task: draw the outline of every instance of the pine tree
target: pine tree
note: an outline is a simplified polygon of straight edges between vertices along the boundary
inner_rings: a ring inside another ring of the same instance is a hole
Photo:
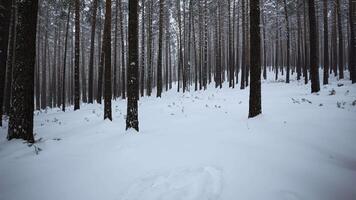
[[[17,23],[18,28],[16,32],[16,37],[15,56],[16,54],[15,64],[13,69],[12,97],[12,104],[10,114],[8,133],[7,139],[20,138],[26,140],[30,143],[34,143],[33,126],[34,96],[34,78],[35,66],[36,44],[36,32],[37,20],[38,0],[23,0],[21,1],[17,1],[17,10],[18,14]]]
[[[160,6],[159,17],[159,29],[158,48],[157,73],[157,97],[161,97],[162,89],[162,57],[163,53],[162,49],[163,25],[163,18],[164,0],[160,0],[159,2]]]
[[[67,49],[68,43],[69,25],[71,8],[71,4],[69,4],[68,9],[67,19],[66,26],[65,42],[64,47],[63,65],[62,80],[62,109],[63,113],[65,111],[66,103],[66,67]]]
[[[75,0],[75,57],[74,76],[74,110],[76,110],[80,109],[80,92],[79,77],[80,67],[79,63],[80,63],[79,57],[80,55],[80,24],[80,0]]]
[[[342,21],[340,7],[340,0],[336,0],[336,5],[337,19],[338,23],[337,24],[339,40],[338,41],[339,47],[338,51],[339,50],[338,58],[339,64],[338,62],[339,70],[339,79],[343,79],[344,77],[344,51],[343,38]]]
[[[316,24],[315,7],[314,0],[308,0],[309,14],[309,32],[310,38],[309,36],[310,42],[310,68],[311,88],[311,92],[313,93],[318,92],[320,91],[319,74],[318,63],[317,36]]]
[[[104,86],[105,84],[104,93],[104,119],[108,119],[112,121],[112,110],[111,106],[112,92],[112,76],[111,69],[112,71],[111,62],[111,0],[106,0],[105,25],[104,23],[104,40],[103,44],[104,48],[104,54],[105,54],[104,58],[105,68],[104,66],[105,72],[105,79]]]
[[[138,80],[138,39],[138,0],[129,0],[129,13],[128,36],[128,42],[129,46],[128,50],[128,57],[127,82],[127,96],[128,100],[127,107],[126,130],[132,128],[139,132],[138,111],[139,85]]]
[[[242,35],[242,51],[241,72],[241,76],[240,89],[245,89],[246,65],[246,26],[245,9],[245,0],[242,0]]]
[[[261,106],[261,53],[260,48],[261,50],[260,25],[260,9],[258,0],[250,0],[250,34],[251,42],[250,55],[253,55],[253,59],[251,59],[250,66],[250,86],[249,109],[249,118],[252,118],[262,113]]]
[[[285,15],[286,27],[287,43],[287,50],[286,54],[287,64],[286,62],[287,67],[286,78],[286,83],[289,83],[290,81],[290,38],[289,21],[288,12],[286,0],[284,0],[284,7]]]
[[[144,91],[145,73],[145,44],[144,46],[145,40],[145,0],[141,0],[141,20],[142,24],[141,29],[141,63],[140,84],[140,90],[141,96],[144,96]]]
[[[127,77],[126,72],[126,66],[128,66],[129,65],[125,65],[125,49],[124,26],[124,15],[122,5],[122,1],[124,0],[119,0],[119,10],[120,22],[119,20],[120,25],[120,29],[121,47],[121,74],[122,72],[121,79],[122,84],[121,87],[121,92],[122,92],[121,96],[124,100],[126,97],[126,89],[127,91],[126,85],[126,81]]]
[[[96,24],[97,8],[98,4],[98,0],[94,0],[93,3],[92,9],[92,13],[91,24],[92,22],[91,31],[91,41],[90,50],[89,65],[88,67],[89,71],[88,90],[88,103],[93,103],[93,96],[94,88],[93,90],[94,76],[94,46],[95,40]]]
[[[11,2],[12,1],[9,0],[5,1],[1,1],[0,4],[0,13],[2,13],[0,16],[0,22],[1,20],[0,27],[0,128],[2,125],[3,106],[4,98],[5,80],[6,70],[7,54],[9,34],[9,28],[11,16]]]
[[[323,7],[324,27],[324,64],[323,79],[323,83],[324,85],[328,84],[329,68],[329,53],[328,48],[329,50],[328,41],[328,0],[323,0]]]
[[[351,79],[353,84],[356,83],[356,56],[355,58],[356,50],[356,1],[354,0],[349,0],[349,15],[350,33],[350,48],[349,52],[350,56],[349,57],[350,59],[349,64],[350,62],[349,66],[351,74]]]

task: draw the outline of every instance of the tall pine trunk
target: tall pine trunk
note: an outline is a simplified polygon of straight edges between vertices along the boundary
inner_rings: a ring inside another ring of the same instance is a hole
[[[261,104],[261,53],[260,22],[260,9],[258,0],[251,0],[250,3],[250,40],[251,44],[250,51],[250,55],[253,55],[253,59],[251,59],[250,64],[250,87],[249,108],[249,118],[255,117],[262,113]]]
[[[310,38],[309,36],[310,42],[310,69],[311,87],[311,91],[312,93],[319,92],[320,90],[319,76],[318,59],[317,40],[318,36],[317,35],[316,24],[315,7],[314,0],[308,0],[309,14],[309,32]]]
[[[163,18],[164,0],[160,0],[159,3],[160,4],[159,7],[160,8],[159,15],[159,27],[158,50],[157,69],[157,97],[161,97],[162,89],[162,57],[163,53],[162,49],[163,25]]]
[[[75,57],[74,76],[74,110],[76,110],[80,109],[80,87],[79,80],[80,64],[79,66],[80,60],[79,61],[80,51],[80,0],[75,0]]]
[[[328,41],[328,1],[330,0],[323,0],[323,4],[324,30],[324,61],[323,78],[323,83],[324,85],[328,84],[329,68],[329,53],[328,48],[329,50]]]
[[[138,111],[139,86],[138,77],[138,19],[138,0],[129,0],[129,11],[128,34],[128,42],[129,46],[128,51],[128,58],[127,81],[127,96],[128,100],[127,107],[126,130],[132,128],[139,132]]]
[[[104,119],[108,119],[112,121],[112,110],[111,106],[112,92],[112,74],[111,69],[112,71],[111,62],[111,0],[106,0],[106,10],[105,14],[104,33],[104,40],[103,44],[104,50],[104,61],[105,65],[104,70],[105,68],[104,93]]]
[[[10,115],[8,133],[7,139],[20,138],[26,140],[30,143],[34,143],[33,126],[34,96],[34,78],[35,66],[36,44],[36,26],[37,20],[38,0],[23,0],[21,1],[17,1],[18,16],[17,21],[18,28],[16,32],[16,41],[15,52],[16,58],[13,70],[12,96],[12,105]]]
[[[89,68],[88,93],[88,103],[93,103],[93,96],[94,88],[93,90],[94,76],[94,48],[95,40],[96,24],[97,8],[98,0],[94,0],[93,2],[92,11],[93,11],[92,13],[91,24],[92,22],[91,29],[91,39],[90,50],[89,63],[88,70]]]
[[[0,2],[0,12],[2,13],[0,16],[0,22],[1,20],[0,27],[0,126],[2,126],[3,105],[4,97],[5,80],[6,71],[7,51],[8,47],[9,31],[9,27],[11,16],[11,0],[8,0]]]
[[[355,58],[356,50],[356,1],[354,0],[349,0],[349,10],[350,8],[349,14],[350,32],[350,50],[349,52],[350,56],[349,66],[351,74],[351,79],[353,84],[356,83],[356,56]]]

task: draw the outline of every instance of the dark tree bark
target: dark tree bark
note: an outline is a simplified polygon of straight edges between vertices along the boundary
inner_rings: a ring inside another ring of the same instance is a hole
[[[309,36],[310,44],[310,69],[311,87],[311,91],[312,93],[319,92],[320,90],[319,76],[318,59],[318,51],[317,40],[318,36],[317,35],[316,24],[315,7],[314,0],[308,0],[309,14],[309,32],[310,38]]]
[[[263,79],[267,80],[267,63],[266,56],[267,52],[266,41],[267,41],[266,36],[266,30],[265,13],[263,8],[261,15],[262,21],[263,43]]]
[[[145,44],[144,46],[145,40],[145,0],[141,0],[141,5],[142,3],[141,10],[141,18],[142,22],[141,31],[141,63],[140,84],[140,91],[142,98],[144,95],[144,90],[145,72]]]
[[[182,38],[182,30],[181,9],[180,0],[177,0],[177,6],[178,24],[178,72],[177,83],[178,81],[177,87],[178,85],[177,90],[179,93],[180,89],[180,84],[181,75],[184,70],[183,69],[183,52],[182,47],[183,49]]]
[[[0,105],[4,105],[4,107],[1,107],[0,110],[3,108],[3,114],[9,114],[11,99],[12,71],[14,64],[14,57],[15,53],[14,51],[15,47],[16,35],[16,21],[17,17],[16,10],[16,4],[15,0],[12,0],[11,15],[10,25],[9,30],[8,41],[6,67],[6,72],[5,87],[3,91],[3,98],[4,103]]]
[[[350,57],[349,66],[351,74],[351,79],[353,84],[356,83],[356,40],[356,1],[354,0],[349,0],[349,10],[350,8],[349,15],[350,33],[350,46],[349,55],[350,53],[349,59]]]
[[[93,103],[94,98],[92,97],[94,96],[93,94],[94,88],[93,90],[94,76],[94,48],[95,40],[96,24],[97,8],[98,4],[98,0],[94,0],[93,2],[92,11],[91,26],[91,41],[90,50],[89,65],[88,67],[89,71],[88,90],[88,103]]]
[[[111,62],[111,0],[106,0],[105,25],[104,23],[104,40],[103,44],[104,48],[104,52],[105,56],[104,55],[105,71],[105,79],[104,86],[105,84],[104,93],[104,119],[108,119],[112,122],[112,110],[111,106],[112,92],[112,76],[111,69],[112,71]]]
[[[301,76],[302,66],[302,61],[301,42],[302,42],[301,37],[301,28],[300,13],[299,4],[300,6],[300,1],[298,0],[297,3],[297,28],[298,26],[297,35],[297,59],[296,66],[297,76],[297,80],[300,80]]]
[[[45,37],[42,41],[44,45],[42,49],[43,50],[42,59],[42,64],[41,69],[42,67],[41,76],[41,109],[46,109],[47,107],[47,67],[50,65],[47,65],[48,55],[48,42],[49,44],[48,37],[48,32],[49,26],[48,28],[49,20],[49,9],[50,8],[46,7],[46,12],[45,33]]]
[[[17,1],[18,16],[17,21],[18,28],[16,32],[16,41],[15,52],[16,58],[13,70],[12,97],[12,105],[10,115],[8,133],[7,139],[20,138],[26,140],[30,143],[34,143],[33,128],[34,95],[34,81],[36,46],[36,28],[37,20],[38,0],[24,0],[20,1]]]
[[[242,47],[241,64],[241,76],[240,89],[245,89],[245,85],[246,69],[246,34],[246,26],[245,9],[245,0],[242,0],[241,5],[242,3]]]
[[[157,97],[161,97],[162,89],[162,59],[163,53],[162,49],[163,25],[164,4],[164,0],[160,0],[159,3],[160,4],[159,9],[160,7],[159,16],[159,27],[158,50],[157,69]]]
[[[152,90],[152,20],[153,0],[148,0],[149,7],[148,14],[148,25],[147,30],[148,34],[147,39],[147,85],[146,83],[147,88],[146,90],[147,96],[151,96]]]
[[[254,56],[250,63],[250,86],[249,109],[249,118],[255,117],[262,113],[261,106],[261,53],[260,48],[261,50],[260,25],[260,9],[258,0],[250,0],[250,34],[251,42],[250,55]]]
[[[323,4],[324,30],[324,61],[323,78],[323,83],[324,85],[328,84],[329,68],[329,53],[328,48],[329,50],[328,41],[328,1],[330,0],[323,0]]]
[[[231,0],[228,0],[228,54],[229,78],[229,87],[235,88],[234,87],[234,72],[233,55],[233,37],[232,30],[231,13]]]
[[[236,48],[236,70],[235,74],[236,78],[236,84],[238,84],[239,80],[238,75],[239,77],[240,65],[240,61],[239,57],[240,53],[239,54],[240,50],[239,52],[240,44],[240,10],[238,5],[237,6],[237,20],[236,20],[237,22],[236,27],[237,25]],[[239,4],[240,1],[238,1],[238,3]]]
[[[115,17],[114,34],[114,52],[113,59],[114,57],[113,66],[113,87],[113,94],[115,100],[119,95],[119,87],[118,83],[120,79],[119,78],[118,72],[117,57],[117,53],[118,35],[118,0],[115,0]]]
[[[208,15],[208,4],[207,0],[204,0],[204,63],[202,72],[203,86],[205,91],[207,88],[207,77],[208,59]]]
[[[119,0],[119,10],[120,22],[119,20],[120,25],[120,29],[121,47],[121,72],[122,74],[121,79],[122,83],[121,88],[121,92],[122,92],[121,96],[124,100],[126,97],[126,73],[125,56],[125,45],[124,40],[125,42],[124,33],[123,23],[124,21],[124,15],[122,5],[122,1],[124,0]]]
[[[126,130],[132,128],[139,132],[138,111],[138,99],[139,95],[138,70],[138,15],[138,0],[129,0],[129,13],[128,36],[128,42],[129,46],[128,50],[128,67],[127,74],[128,72],[127,81],[127,95],[128,99],[127,110],[126,126]]]
[[[287,6],[286,0],[284,0],[284,9],[285,13],[286,27],[287,43],[287,50],[286,54],[287,64],[286,62],[287,67],[286,78],[286,83],[289,83],[290,81],[290,37],[289,22]]]
[[[333,6],[332,19],[333,17],[332,24],[331,43],[332,49],[331,47],[332,53],[332,68],[335,77],[338,76],[337,58],[337,10],[335,5]]]
[[[5,80],[6,70],[7,54],[9,35],[9,28],[11,16],[11,1],[9,0],[5,0],[7,1],[1,1],[0,4],[0,16],[0,22],[1,20],[0,27],[0,126],[2,126],[3,105],[4,97]]]
[[[67,49],[68,43],[69,25],[71,8],[71,4],[69,4],[68,9],[68,13],[66,25],[66,30],[64,46],[64,59],[63,64],[62,81],[62,111],[65,112],[66,100],[66,65]]]
[[[304,83],[307,84],[309,79],[308,78],[308,73],[307,69],[308,63],[308,53],[307,36],[307,10],[305,0],[303,1],[304,11],[304,60],[303,71],[304,79]]]
[[[79,58],[80,54],[80,0],[75,0],[75,57],[74,76],[74,110],[76,110],[80,109],[80,90],[79,77],[80,67],[79,62],[80,62]]]
[[[343,38],[342,21],[340,7],[340,0],[336,0],[337,18],[338,24],[337,22],[338,29],[339,43],[339,51],[338,58],[339,64],[338,62],[339,70],[339,79],[343,79],[344,77],[344,55]]]

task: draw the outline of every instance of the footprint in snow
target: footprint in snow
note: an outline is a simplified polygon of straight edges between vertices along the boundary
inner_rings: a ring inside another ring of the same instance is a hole
[[[133,182],[129,187],[127,191],[120,199],[125,200],[143,200],[141,199],[150,200],[164,199],[177,200],[197,200],[195,199],[213,200],[218,199],[221,192],[222,182],[222,175],[220,170],[212,167],[204,167],[200,168],[179,170],[174,170],[167,173],[157,174],[153,174],[139,179]]]

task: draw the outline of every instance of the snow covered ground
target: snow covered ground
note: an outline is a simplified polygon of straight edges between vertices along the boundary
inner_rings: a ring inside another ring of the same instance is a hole
[[[113,102],[113,122],[103,120],[103,105],[82,105],[81,110],[62,113],[59,108],[35,113],[35,125],[36,139],[40,139],[35,145],[30,147],[21,140],[6,141],[7,126],[0,128],[0,200],[7,200],[153,200],[281,200],[356,200],[356,85],[351,85],[350,81],[333,81],[329,86],[321,86],[320,94],[310,94],[310,86],[294,80],[289,84],[270,80],[263,81],[262,90],[263,115],[253,119],[247,119],[249,90],[229,89],[226,84],[222,90],[211,87],[208,90],[183,94],[176,93],[176,89],[163,94],[162,99],[144,97],[140,100],[139,111],[140,133],[125,132],[126,101],[120,100]]]

